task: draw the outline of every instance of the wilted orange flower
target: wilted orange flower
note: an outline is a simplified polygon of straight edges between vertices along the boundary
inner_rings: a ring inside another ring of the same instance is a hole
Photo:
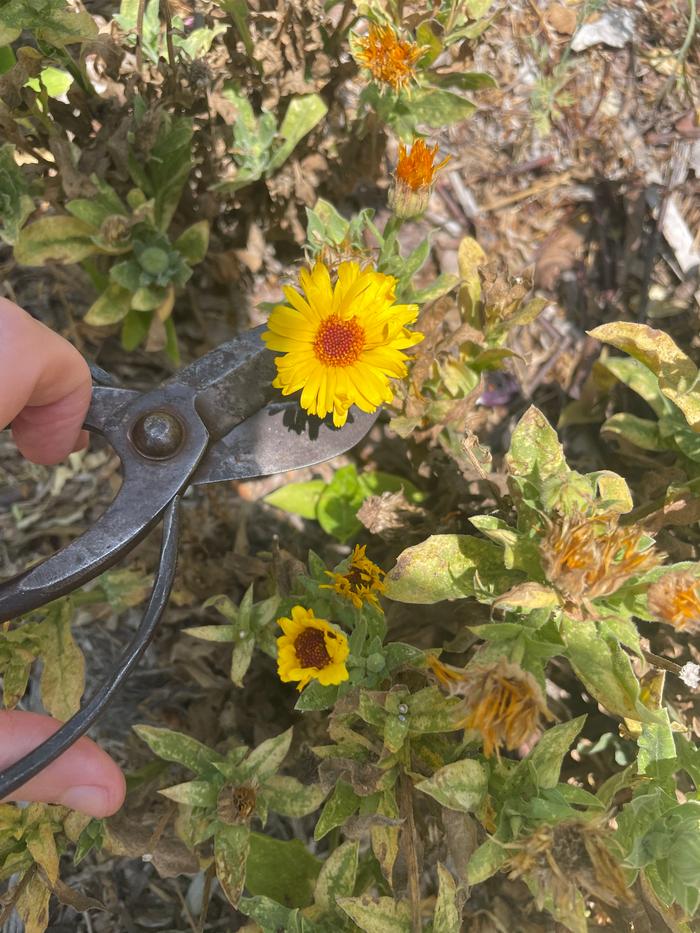
[[[382,581],[385,572],[365,556],[366,546],[356,545],[346,573],[326,571],[327,575],[334,581],[330,584],[322,584],[321,588],[333,589],[337,593],[352,602],[356,609],[360,609],[364,603],[369,603],[379,608],[378,594],[384,592],[384,585]]]
[[[450,155],[435,165],[435,157],[438,151],[438,146],[428,147],[422,139],[416,139],[409,153],[403,143],[399,143],[399,156],[396,169],[395,184],[390,192],[389,203],[399,218],[405,219],[423,213],[427,208],[433,183],[437,172],[449,161]]]
[[[700,628],[700,581],[689,571],[678,571],[665,574],[662,578],[650,586],[647,595],[649,610],[662,621],[681,629],[687,628],[694,629]]]
[[[459,727],[477,731],[482,734],[484,754],[489,757],[504,747],[509,750],[515,750],[528,740],[539,727],[541,718],[552,719],[537,681],[531,674],[503,657],[494,662],[462,669],[444,664],[432,655],[427,662],[450,696],[463,696],[466,715],[459,722]]]
[[[383,26],[371,24],[366,36],[355,37],[356,46],[355,57],[358,62],[369,70],[375,80],[390,85],[396,92],[405,87],[415,75],[414,66],[425,50],[413,42],[400,38],[391,26]]]
[[[646,532],[638,526],[619,527],[617,513],[604,513],[590,517],[578,512],[553,520],[539,548],[546,577],[563,595],[575,603],[583,599],[592,600],[610,595],[620,588],[631,576],[641,574],[657,566],[663,558],[651,545],[641,549]]]
[[[535,882],[535,896],[538,909],[542,909],[547,896],[551,895],[555,905],[564,914],[575,908],[577,891],[585,891],[611,906],[630,901],[631,896],[623,871],[611,851],[612,842],[610,832],[599,822],[585,822],[571,819],[552,826],[541,826],[534,833],[515,844],[516,852],[509,860],[510,878],[514,879],[526,875]]]

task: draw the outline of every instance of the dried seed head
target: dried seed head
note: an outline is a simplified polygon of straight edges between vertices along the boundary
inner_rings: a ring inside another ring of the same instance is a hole
[[[446,665],[431,656],[429,665],[450,696],[464,697],[464,714],[458,724],[468,730],[474,730],[482,734],[484,754],[488,757],[499,753],[501,747],[511,750],[517,749],[533,736],[540,727],[541,719],[552,719],[538,683],[532,675],[504,658],[500,658],[495,662],[462,669]]]
[[[592,600],[610,595],[620,588],[630,577],[641,574],[657,566],[665,556],[655,551],[653,546],[641,549],[647,533],[638,526],[619,527],[617,512],[588,516],[578,511],[566,516],[557,516],[551,523],[539,550],[546,577],[568,601],[577,604],[582,600]]]
[[[220,792],[217,801],[217,815],[220,820],[228,825],[236,825],[248,822],[255,808],[256,800],[256,792],[254,788],[249,786],[242,786],[236,787],[229,785],[225,785]]]
[[[562,912],[573,910],[578,892],[583,891],[612,906],[630,901],[631,897],[622,869],[611,851],[612,843],[611,834],[602,823],[571,820],[551,826],[541,826],[531,835],[516,843],[516,853],[509,859],[510,879],[527,875],[536,882],[538,909],[542,908],[546,894],[551,894],[555,904]]]
[[[649,587],[647,597],[649,610],[661,621],[672,625],[680,630],[687,629],[694,631],[700,630],[700,581],[690,571],[679,571],[666,574],[660,579]]]

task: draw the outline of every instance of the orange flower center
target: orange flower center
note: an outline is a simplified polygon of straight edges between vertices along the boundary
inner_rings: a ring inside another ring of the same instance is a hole
[[[675,622],[680,628],[690,622],[696,622],[700,621],[700,601],[694,588],[686,590],[682,590],[676,593],[673,599],[673,610],[672,617]]]
[[[326,647],[324,632],[315,628],[307,628],[296,637],[294,644],[294,648],[301,667],[322,669],[331,662],[331,658]]]
[[[407,85],[414,73],[414,65],[424,50],[412,42],[400,39],[391,27],[372,24],[369,29],[368,34],[359,41],[360,51],[357,59],[369,69],[375,79],[388,84],[397,90]]]
[[[342,320],[336,315],[331,315],[322,322],[314,340],[314,351],[317,358],[323,365],[335,367],[351,365],[357,360],[364,347],[365,331],[354,317],[349,320]]]

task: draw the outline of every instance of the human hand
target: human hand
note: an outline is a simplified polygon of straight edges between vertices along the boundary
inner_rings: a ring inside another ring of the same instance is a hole
[[[35,463],[52,464],[60,461],[73,451],[85,446],[87,438],[82,426],[91,398],[91,379],[88,367],[81,355],[66,341],[11,302],[0,298],[0,430],[11,423],[14,440],[22,454]],[[110,815],[121,806],[125,793],[125,781],[117,765],[91,739],[81,738],[73,747],[7,799],[60,803],[98,818]],[[24,756],[59,728],[60,723],[50,717],[22,711],[0,711],[0,771]]]

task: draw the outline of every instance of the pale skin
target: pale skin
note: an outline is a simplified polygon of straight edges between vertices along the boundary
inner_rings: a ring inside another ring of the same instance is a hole
[[[91,380],[89,370],[83,358],[70,344],[10,301],[0,298],[0,429],[11,426],[13,438],[23,456],[36,463],[48,465],[60,462],[72,452],[86,446],[87,436],[81,427],[91,398]],[[82,738],[43,772],[24,785],[8,799],[62,804],[95,817],[105,817],[117,811],[125,798],[125,782],[119,767],[90,739]],[[0,711],[0,771],[29,752],[57,729],[61,724],[50,717],[22,711]]]

